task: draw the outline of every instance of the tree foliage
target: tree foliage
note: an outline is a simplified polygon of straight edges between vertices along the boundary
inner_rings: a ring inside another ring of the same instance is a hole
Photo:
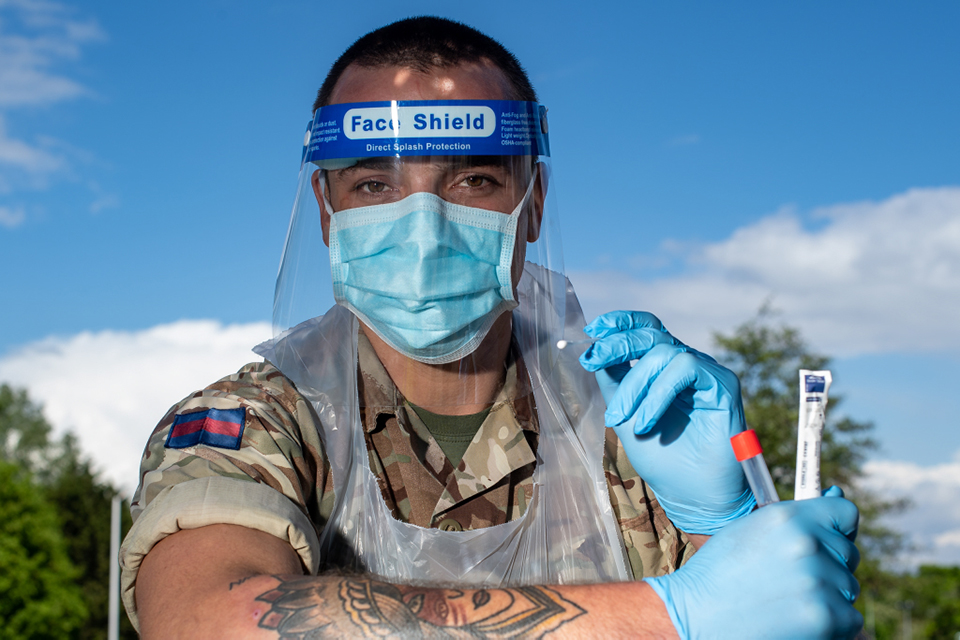
[[[77,636],[80,640],[92,640],[106,637],[108,618],[110,564],[118,560],[110,558],[110,542],[111,502],[118,491],[110,484],[99,480],[88,459],[84,458],[73,435],[68,433],[59,443],[57,455],[51,461],[51,470],[46,487],[46,496],[59,513],[69,556],[81,572],[77,580],[82,589],[84,599],[90,611],[90,617]],[[136,638],[136,634],[125,615],[121,612],[121,638]],[[121,528],[125,533],[130,526],[129,506],[125,500],[121,507]]]
[[[0,639],[15,638],[58,639],[74,636],[86,620],[88,613],[80,586],[75,582],[80,572],[70,560],[55,509],[30,480],[30,475],[17,465],[0,461],[0,621]]]
[[[43,459],[50,446],[49,436],[51,428],[42,415],[40,407],[30,401],[25,390],[16,390],[5,384],[0,384],[0,460],[5,460],[16,464],[22,468],[34,472],[43,466]]]
[[[769,307],[763,307],[755,318],[737,327],[731,335],[713,334],[720,349],[718,359],[737,374],[740,379],[747,425],[756,431],[764,450],[764,457],[782,499],[792,499],[795,478],[799,399],[799,369],[821,370],[829,368],[830,358],[811,352],[795,328],[775,325]],[[868,434],[874,425],[844,417],[837,418],[837,410],[843,399],[839,394],[830,393],[821,452],[821,478],[824,488],[834,484],[841,487],[848,494],[855,489],[867,452],[876,447],[876,443]]]
[[[960,632],[960,567],[927,566],[920,566],[916,574],[888,575],[890,580],[884,589],[865,592],[863,598],[866,602],[866,628],[870,636],[879,640],[898,640],[905,637],[920,639],[938,639],[954,640]],[[910,633],[904,632],[909,624]]]
[[[754,318],[740,325],[730,335],[714,334],[719,350],[718,359],[735,372],[740,379],[747,425],[756,431],[764,450],[764,455],[781,499],[792,499],[795,478],[799,404],[799,369],[821,370],[830,368],[830,358],[812,352],[797,329],[777,323],[774,312],[765,305]],[[838,412],[844,397],[832,390],[829,398],[821,451],[821,481],[824,488],[834,485],[841,487],[847,496],[856,502],[862,514],[858,543],[864,553],[864,562],[860,577],[870,587],[884,578],[879,573],[879,563],[894,556],[903,546],[902,536],[879,524],[880,515],[905,506],[902,502],[882,500],[861,487],[862,466],[868,452],[877,446],[870,434],[873,424],[855,420]]]
[[[84,615],[75,626],[52,635],[23,633],[10,637],[27,638],[38,637],[75,638],[89,640],[106,637],[108,618],[109,574],[111,563],[117,560],[110,558],[110,523],[111,503],[118,490],[109,483],[99,479],[89,460],[84,457],[74,436],[69,433],[58,439],[51,439],[51,427],[43,417],[40,407],[30,401],[26,392],[1,384],[0,389],[0,464],[5,464],[23,486],[29,487],[33,501],[51,518],[43,521],[52,526],[57,535],[41,545],[52,544],[62,559],[63,576],[81,604]],[[133,639],[137,637],[127,617],[121,613],[121,637]],[[123,532],[130,527],[129,508],[121,508]],[[0,611],[11,602],[7,594],[0,589]],[[54,611],[41,608],[41,613]]]

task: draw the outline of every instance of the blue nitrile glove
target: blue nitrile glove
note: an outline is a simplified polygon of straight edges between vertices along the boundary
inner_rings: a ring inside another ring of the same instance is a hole
[[[599,338],[579,359],[587,371],[594,371],[607,405],[604,422],[616,431],[635,470],[649,484],[667,515],[676,526],[688,533],[712,535],[732,521],[749,513],[755,507],[755,499],[730,443],[730,437],[745,429],[739,382],[735,375],[712,358],[684,345],[666,331],[656,317],[649,313],[618,311],[601,315],[583,330],[592,337]],[[635,359],[640,361],[631,368],[629,362]]]
[[[831,490],[823,498],[775,503],[764,507],[726,528],[708,541],[685,565],[672,574],[645,580],[663,601],[680,637],[684,639],[713,638],[853,638],[862,626],[863,618],[852,606],[859,593],[859,585],[853,575],[861,557],[854,543],[858,518],[857,506],[841,497],[842,492]]]

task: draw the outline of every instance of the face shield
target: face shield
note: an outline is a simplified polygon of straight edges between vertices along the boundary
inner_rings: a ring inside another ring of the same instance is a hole
[[[559,230],[552,203],[546,109],[536,103],[512,101],[390,101],[330,105],[317,110],[305,136],[298,188],[276,286],[273,323],[275,338],[326,311],[320,304],[332,282],[334,299],[358,318],[365,330],[410,361],[461,371],[465,385],[478,369],[489,367],[484,349],[502,334],[512,332],[511,354],[537,358],[545,374],[553,369],[557,342],[564,337],[566,279],[563,270]],[[469,393],[442,402],[465,403]]]

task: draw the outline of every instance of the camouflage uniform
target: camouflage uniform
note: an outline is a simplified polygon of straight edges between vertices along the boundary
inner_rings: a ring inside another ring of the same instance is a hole
[[[311,405],[287,378],[270,363],[251,364],[175,405],[157,426],[149,440],[141,464],[141,481],[131,506],[134,523],[121,548],[123,599],[128,612],[135,621],[134,585],[141,560],[159,540],[179,530],[214,524],[235,524],[266,532],[290,543],[310,574],[320,569],[318,536],[334,507],[333,479],[321,440],[319,420]],[[464,531],[496,525],[522,517],[530,497],[539,429],[532,394],[521,387],[527,379],[521,361],[509,361],[504,386],[458,466],[454,468],[417,415],[405,402],[362,333],[359,342],[359,392],[362,420],[370,463],[386,503],[396,518],[419,526]],[[663,575],[681,566],[694,551],[686,537],[670,523],[652,493],[631,466],[614,432],[607,428],[603,461],[610,497],[635,578]],[[165,446],[176,416],[209,409],[232,409],[245,408],[242,440],[237,450],[201,445],[180,449]]]

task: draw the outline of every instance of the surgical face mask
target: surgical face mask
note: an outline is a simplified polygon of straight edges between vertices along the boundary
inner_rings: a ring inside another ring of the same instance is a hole
[[[331,215],[329,243],[335,301],[355,314],[392,348],[412,359],[429,364],[443,364],[458,360],[476,350],[499,315],[516,307],[511,274],[519,215],[529,198],[537,177],[535,173],[517,207],[510,214],[449,203],[433,193],[416,193],[393,203],[342,210]]]

